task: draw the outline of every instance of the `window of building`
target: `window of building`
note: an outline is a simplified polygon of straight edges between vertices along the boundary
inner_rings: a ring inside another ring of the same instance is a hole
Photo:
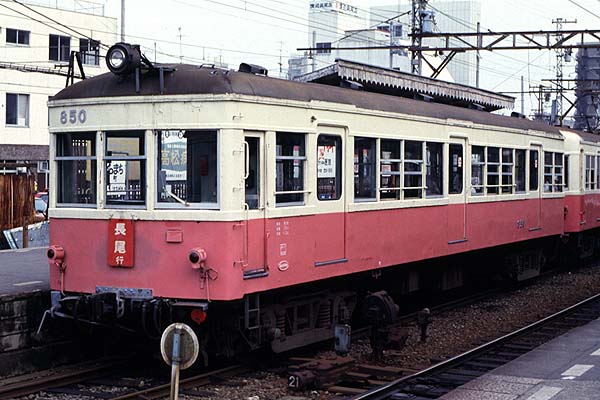
[[[399,199],[401,198],[402,150],[402,140],[381,140],[380,159],[380,199]]]
[[[342,185],[342,146],[341,137],[329,135],[319,135],[317,143],[317,198],[320,200],[336,200],[341,197]]]
[[[29,126],[29,95],[25,94],[6,93],[6,125],[26,127]]]
[[[562,153],[544,152],[544,192],[563,192],[563,157]]]
[[[516,192],[525,192],[526,188],[526,150],[521,150],[517,149],[519,150],[515,150],[515,172],[516,188]]]
[[[99,53],[100,47],[100,42],[95,40],[80,38],[79,41],[79,46],[82,62],[83,64],[90,65],[99,65],[99,61],[100,57]]]
[[[158,202],[164,204],[185,205],[189,203],[213,205],[217,202],[218,161],[217,142],[217,131],[171,130],[159,131],[158,186]]]
[[[536,150],[530,150],[529,169],[529,189],[532,191],[538,191],[539,169],[539,152]]]
[[[316,49],[317,54],[330,54],[332,45],[331,42],[319,42],[321,43],[316,43],[316,45],[317,51]]]
[[[145,149],[144,132],[139,131],[137,132],[110,132],[106,133],[105,161],[106,181],[106,204],[111,205],[132,206],[145,204],[146,171],[145,170]]]
[[[49,59],[55,61],[63,61],[65,62],[69,61],[70,55],[70,42],[71,38],[68,36],[52,35],[52,33],[49,37]]]
[[[449,180],[449,194],[459,194],[463,192],[463,146],[459,144],[449,144],[449,169],[450,173]]]
[[[276,205],[303,205],[305,192],[304,188],[304,180],[306,156],[305,155],[305,134],[295,133],[285,133],[277,132],[276,137]]]
[[[14,29],[6,28],[6,42],[9,43],[24,45],[29,45],[29,41],[30,33],[29,31]]]
[[[481,146],[473,146],[471,150],[471,194],[484,194],[484,180],[485,158],[485,148]]]
[[[426,142],[426,193],[427,197],[441,196],[443,193],[442,189],[443,187],[443,147],[442,143]]]
[[[57,202],[60,204],[96,204],[96,136],[94,132],[87,132],[85,133],[61,134],[56,135],[57,189]]]
[[[354,197],[356,201],[365,200],[376,200],[376,139],[355,137],[354,140]]]

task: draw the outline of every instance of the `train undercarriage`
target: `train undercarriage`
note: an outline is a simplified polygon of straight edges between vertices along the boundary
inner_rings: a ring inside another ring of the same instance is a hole
[[[335,326],[386,325],[400,313],[416,311],[420,307],[432,305],[435,297],[442,298],[445,294],[473,288],[483,289],[498,282],[522,282],[538,276],[552,265],[566,265],[570,267],[600,250],[600,236],[597,231],[584,234],[550,238],[463,254],[346,276],[300,286],[247,295],[242,300],[230,302],[169,299],[152,297],[151,291],[143,289],[123,289],[98,287],[95,294],[70,294],[52,293],[53,307],[47,313],[51,316],[70,320],[79,327],[118,328],[136,335],[141,332],[150,339],[158,339],[166,326],[173,322],[184,322],[192,327],[199,338],[205,361],[211,356],[231,357],[237,354],[263,348],[279,353],[334,338]]]

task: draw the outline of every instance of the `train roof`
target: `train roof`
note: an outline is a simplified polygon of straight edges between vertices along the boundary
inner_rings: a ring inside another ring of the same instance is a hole
[[[560,135],[559,129],[536,121],[492,114],[482,111],[376,93],[312,83],[297,82],[230,70],[225,70],[195,65],[178,64],[166,66],[173,70],[164,74],[164,90],[161,94],[160,75],[157,69],[142,73],[139,94],[135,90],[135,74],[119,76],[109,72],[95,77],[83,80],[62,90],[51,99],[58,100],[117,97],[156,96],[164,95],[225,94],[235,94],[306,102],[317,101],[353,105],[360,109],[375,110],[443,119],[463,120],[479,124],[527,130],[535,130]]]

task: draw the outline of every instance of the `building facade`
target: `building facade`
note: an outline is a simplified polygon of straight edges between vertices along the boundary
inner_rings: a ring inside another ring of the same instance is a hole
[[[37,175],[38,190],[47,189],[49,139],[47,102],[49,98],[65,87],[71,50],[80,52],[86,76],[93,76],[107,71],[103,58],[102,45],[111,45],[117,41],[117,20],[104,15],[104,4],[82,0],[22,1],[23,5],[9,0],[0,0],[3,10],[0,21],[0,109],[0,173],[17,173],[26,172],[27,168],[18,165],[31,165],[30,171]]]
[[[596,48],[581,48],[577,54],[577,68],[576,66],[577,78],[576,97],[577,97],[574,128],[596,133],[600,133],[600,102],[599,98],[600,90],[600,49]]]

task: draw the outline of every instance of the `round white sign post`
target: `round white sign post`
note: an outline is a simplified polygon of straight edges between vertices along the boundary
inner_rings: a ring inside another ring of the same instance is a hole
[[[162,335],[160,344],[162,356],[167,365],[171,365],[171,385],[170,400],[177,400],[179,392],[179,374],[180,370],[190,367],[196,360],[199,353],[199,343],[196,335],[192,329],[187,325],[182,323],[173,323],[165,329]]]

